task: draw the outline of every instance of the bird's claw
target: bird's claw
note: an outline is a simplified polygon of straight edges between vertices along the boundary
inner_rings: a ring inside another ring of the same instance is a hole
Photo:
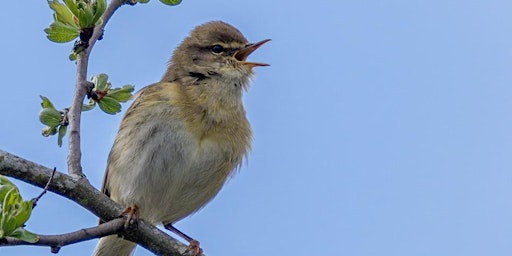
[[[138,218],[139,220],[138,212],[138,208],[136,205],[132,204],[131,205],[127,207],[120,213],[120,217],[124,216],[122,215],[127,215],[127,217],[124,227],[127,230],[136,230],[138,226]]]
[[[196,240],[191,240],[189,245],[182,255],[185,256],[198,256],[202,255],[203,251],[200,247],[200,245],[198,241]]]

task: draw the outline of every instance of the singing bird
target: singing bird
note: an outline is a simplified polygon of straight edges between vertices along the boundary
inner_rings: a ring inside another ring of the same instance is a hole
[[[243,92],[247,90],[255,66],[268,66],[268,64],[247,61],[247,57],[269,39],[252,44],[234,27],[222,21],[212,21],[194,28],[175,50],[161,81],[141,89],[124,116],[108,158],[102,190],[115,201],[133,212],[139,217],[156,225],[163,224],[167,228],[188,240],[192,247],[200,248],[194,240],[172,227],[172,224],[195,212],[211,200],[246,157],[251,147],[252,133],[242,101]],[[93,255],[100,256],[130,255],[135,247],[134,243],[112,235],[100,239]]]

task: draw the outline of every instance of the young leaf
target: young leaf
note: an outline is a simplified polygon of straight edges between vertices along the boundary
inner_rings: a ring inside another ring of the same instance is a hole
[[[125,102],[131,99],[132,95],[133,90],[134,92],[134,86],[132,85],[125,85],[121,88],[117,88],[110,91],[109,91],[107,95],[111,97],[120,102]]]
[[[1,214],[0,223],[0,229],[4,236],[8,236],[18,227],[14,216],[15,204],[19,203],[16,202],[15,193],[17,193],[17,187],[13,186],[6,192],[4,198],[0,198],[1,202],[2,202],[1,206],[2,206],[0,214]]]
[[[31,214],[32,208],[32,201],[23,201],[18,191],[18,200],[16,209],[13,213],[17,228],[18,227],[20,227],[27,221]]]
[[[94,100],[89,100],[89,103],[87,104],[83,104],[82,107],[82,112],[91,110],[95,107],[96,103]]]
[[[47,38],[52,41],[58,43],[63,43],[71,41],[78,37],[79,33],[78,29],[76,27],[57,21],[53,23],[47,28],[43,30],[47,33]]]
[[[96,25],[100,25],[101,23],[100,19],[106,9],[106,1],[104,0],[96,0],[93,4],[93,12],[94,14],[93,19],[93,23]]]
[[[3,213],[2,218],[0,222],[0,234],[3,234],[3,236],[0,236],[0,239],[8,236],[17,228],[13,217],[12,219],[12,216],[8,215],[5,213]]]
[[[181,3],[181,0],[159,0],[163,3],[167,5],[169,5],[173,6],[177,5]]]
[[[59,125],[61,120],[61,113],[54,108],[48,107],[42,109],[39,114],[39,118],[40,122],[46,125],[51,127]]]
[[[0,187],[3,186],[14,186],[15,188],[15,184],[11,182],[10,181],[10,180],[5,177],[6,176],[0,175]]]
[[[61,147],[62,145],[62,140],[65,135],[67,130],[67,126],[63,125],[60,125],[58,132],[58,146]]]
[[[73,51],[69,54],[68,59],[71,61],[76,61],[77,59],[77,53]]]
[[[42,108],[55,108],[52,102],[46,97],[40,95],[41,100],[42,98],[42,102],[41,104]]]
[[[47,126],[46,127],[42,129],[42,136],[47,137],[49,137],[51,135],[55,135],[57,132],[57,126],[51,126],[53,127]]]
[[[121,106],[119,102],[112,98],[107,95],[108,96],[103,97],[98,103],[99,106],[101,110],[102,110],[106,113],[114,115],[115,114],[120,112],[121,110]]]
[[[63,0],[63,1],[68,8],[73,14],[75,17],[78,16],[78,10],[76,4],[74,0]]]
[[[32,241],[37,241],[37,236],[27,231],[22,228],[24,224],[30,216],[32,208],[32,201],[23,201],[23,200],[16,186],[4,177],[5,176],[0,175],[0,239],[6,237],[15,237],[29,242]]]
[[[57,0],[52,0],[54,1],[48,1],[48,3],[50,7],[54,12],[54,17],[55,21],[60,22],[64,24],[69,25],[76,27],[76,24],[73,17],[73,14],[67,6],[58,2]]]
[[[102,91],[106,91],[110,89],[110,85],[108,82],[108,75],[103,73],[99,74],[99,75],[92,77],[91,82],[94,83],[96,91],[97,90]]]
[[[83,29],[83,28],[87,28],[92,27],[91,20],[92,22],[93,16],[91,12],[90,13],[87,7],[83,8],[85,9],[78,9],[78,13],[79,27]]]
[[[35,234],[26,230],[23,228],[19,227],[8,236],[13,237],[30,243],[34,243],[38,241],[39,239],[39,237]]]

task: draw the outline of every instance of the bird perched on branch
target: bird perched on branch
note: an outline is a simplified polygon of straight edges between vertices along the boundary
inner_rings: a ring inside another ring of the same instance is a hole
[[[190,242],[190,248],[196,255],[201,253],[198,242],[174,228],[172,224],[195,212],[211,200],[219,191],[227,179],[240,165],[250,149],[252,136],[250,126],[242,102],[242,94],[248,87],[250,78],[253,74],[253,68],[259,66],[267,66],[268,64],[247,61],[247,57],[270,39],[251,44],[235,27],[220,21],[214,21],[195,27],[174,52],[167,70],[160,82],[148,86],[142,89],[124,116],[109,156],[102,190],[115,201],[127,208],[127,212],[157,225],[162,224],[167,228]],[[136,244],[113,235],[101,238],[94,252],[96,256],[130,255]]]

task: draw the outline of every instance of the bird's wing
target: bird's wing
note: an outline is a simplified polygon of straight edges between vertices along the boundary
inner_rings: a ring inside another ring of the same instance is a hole
[[[126,112],[123,118],[123,120],[135,110],[140,104],[141,100],[144,100],[144,95],[145,97],[148,91],[150,93],[155,90],[156,84],[153,84],[143,88],[134,95],[135,99]],[[104,174],[101,188],[101,192],[105,194],[106,196],[110,197],[110,192],[108,184],[109,168],[109,162],[110,164],[113,157],[112,155],[112,151],[111,151],[108,158],[107,162],[107,166]],[[99,224],[105,223],[104,222],[104,221],[100,219]]]

